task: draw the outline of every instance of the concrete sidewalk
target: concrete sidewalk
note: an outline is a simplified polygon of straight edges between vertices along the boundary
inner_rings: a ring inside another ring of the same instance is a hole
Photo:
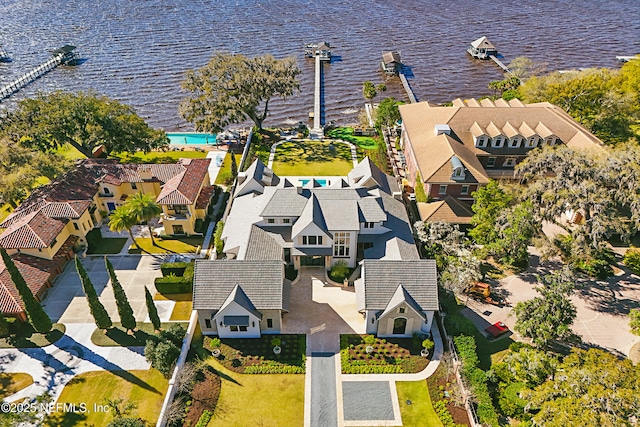
[[[33,377],[34,383],[30,386],[4,399],[9,402],[24,398],[33,398],[45,392],[49,392],[55,402],[66,384],[76,375],[86,372],[106,370],[110,371],[141,370],[148,370],[150,366],[143,354],[143,347],[102,347],[94,345],[90,339],[91,335],[96,328],[94,323],[74,323],[66,325],[65,335],[53,344],[42,348],[18,349],[0,349],[0,360],[4,372],[13,373],[28,373]]]

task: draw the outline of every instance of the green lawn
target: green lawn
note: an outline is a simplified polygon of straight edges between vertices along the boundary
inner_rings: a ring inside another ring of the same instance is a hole
[[[204,151],[154,151],[149,153],[145,153],[139,152],[134,155],[131,155],[127,153],[121,153],[111,156],[118,159],[123,163],[176,163],[179,158],[205,158],[208,152]]]
[[[102,238],[99,245],[93,247],[89,247],[87,254],[118,254],[122,249],[127,241],[127,238]]]
[[[145,419],[149,425],[155,425],[159,414],[168,385],[168,380],[158,371],[154,369],[148,370],[120,371],[103,371],[82,373],[73,378],[64,388],[57,402],[64,403],[86,404],[88,411],[84,414],[76,412],[63,412],[57,413],[53,425],[63,427],[81,425],[105,426],[113,419],[113,413],[107,410],[103,412],[94,410],[94,405],[104,405],[104,399],[122,399],[124,403],[132,402],[138,406],[131,415]]]
[[[231,152],[227,152],[221,166],[215,181],[215,185],[229,185],[231,182],[231,156],[234,154]],[[239,170],[242,154],[235,154],[236,158],[236,164]]]
[[[121,327],[120,322],[114,322],[114,326],[108,330],[106,334],[101,331],[103,330],[95,329],[92,334],[91,340],[94,345],[106,347],[114,347],[123,346],[127,347],[136,346],[144,346],[147,340],[155,335],[152,323],[138,323],[137,326],[138,330],[132,335],[128,335],[125,329]],[[161,323],[161,329],[168,329],[173,323]],[[181,323],[186,330],[188,323]]]
[[[282,176],[341,176],[345,175],[353,168],[350,147],[344,143],[335,142],[333,148],[330,147],[328,142],[317,142],[305,141],[303,142],[285,142],[278,146],[275,153],[273,168],[275,174]]]
[[[6,319],[10,324],[11,335],[6,338],[0,338],[0,348],[34,348],[47,346],[55,342],[63,336],[66,329],[63,324],[55,323],[53,325],[52,331],[46,334],[36,333],[33,328],[29,323],[19,321],[13,318]]]
[[[332,138],[341,139],[352,143],[365,150],[374,150],[378,147],[378,143],[377,139],[372,137],[366,136],[353,136],[353,128],[349,127],[341,127],[329,131],[328,136]]]
[[[158,293],[154,296],[154,300],[166,301],[169,300],[175,301],[175,305],[171,315],[170,320],[175,321],[188,321],[190,318],[192,310],[192,293],[163,294]]]
[[[259,426],[266,427],[298,427],[303,425],[304,413],[304,375],[286,374],[254,375],[241,374],[233,372],[225,368],[212,357],[208,361],[220,375],[222,379],[222,390],[213,417],[207,426],[212,427],[218,426],[233,427]]]
[[[160,238],[155,238],[156,246],[152,245],[151,238],[136,238],[136,245],[132,245],[129,250],[130,254],[150,253],[151,254],[182,253],[195,253],[197,247],[202,245],[203,241],[203,236],[197,237],[184,237],[164,239]]]
[[[433,407],[426,381],[417,381],[415,382],[396,382],[397,391],[403,425],[405,427],[444,427]],[[411,400],[411,405],[406,402]]]
[[[23,389],[32,384],[33,384],[33,380],[32,376],[26,373],[8,373],[0,372],[0,400],[15,393]]]

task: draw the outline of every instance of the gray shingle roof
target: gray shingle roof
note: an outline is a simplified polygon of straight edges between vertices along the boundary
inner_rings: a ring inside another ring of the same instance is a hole
[[[236,285],[226,299],[220,308],[222,310],[233,302],[235,302],[246,310],[260,319],[262,318],[262,314],[258,312],[256,308],[252,302],[245,293],[240,285]],[[234,317],[232,316],[224,316],[227,317]],[[225,321],[226,324],[232,324],[228,323]]]
[[[380,314],[379,317],[383,317],[401,304],[405,304],[409,306],[419,315],[423,318],[425,317],[422,312],[422,308],[418,305],[403,285],[399,285],[394,293],[385,310],[385,311]]]
[[[298,193],[296,188],[281,188],[276,190],[260,215],[264,217],[287,217],[300,216],[308,200],[307,198]]]
[[[282,260],[283,250],[281,245],[273,238],[271,234],[261,229],[260,227],[253,225],[250,234],[244,259],[249,260]]]
[[[204,309],[219,310],[236,285],[240,285],[245,293],[257,310],[274,309],[283,309],[283,266],[281,260],[264,260],[260,261],[248,260],[196,260],[195,264],[193,294],[193,309]]]
[[[316,225],[325,232],[328,233],[327,225],[317,198],[313,194],[309,200],[308,200],[306,205],[300,216],[292,227],[292,235],[296,235],[312,223]]]
[[[335,231],[352,231],[360,229],[360,225],[358,211],[358,200],[334,200],[324,199],[319,201],[320,208],[328,230]]]
[[[379,222],[386,221],[387,216],[382,208],[378,199],[370,198],[362,198],[358,201],[359,213],[360,213],[359,217],[361,222]]]
[[[403,286],[423,311],[430,310],[438,310],[437,274],[435,260],[406,260],[398,261],[376,260],[363,260],[362,265],[364,301],[365,309],[370,310],[382,310],[386,309],[399,285]]]

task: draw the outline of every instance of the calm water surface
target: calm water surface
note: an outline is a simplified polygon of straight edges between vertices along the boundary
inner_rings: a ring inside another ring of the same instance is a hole
[[[135,0],[0,0],[0,42],[15,60],[9,64],[0,64],[0,85],[5,83],[48,58],[47,51],[69,43],[76,45],[87,61],[78,67],[60,67],[1,104],[0,108],[11,108],[17,100],[40,91],[92,89],[131,105],[154,126],[175,131],[192,129],[177,113],[178,104],[185,95],[179,87],[185,70],[203,65],[214,51],[221,50],[253,56],[269,52],[279,57],[295,55],[303,71],[301,96],[283,102],[274,102],[268,124],[294,123],[305,118],[313,106],[313,61],[303,59],[302,48],[306,43],[326,40],[335,46],[334,53],[341,59],[325,67],[326,119],[342,123],[355,121],[362,104],[361,85],[364,80],[384,81],[377,67],[383,50],[401,50],[403,62],[412,67],[414,76],[410,81],[418,99],[436,102],[487,94],[487,82],[501,78],[500,70],[492,63],[471,60],[464,50],[471,41],[485,34],[497,46],[506,63],[518,55],[549,63],[550,70],[584,67],[616,67],[615,56],[640,53],[640,2],[636,0],[603,1],[529,0],[512,1],[480,0],[417,0],[413,1],[365,0],[360,2],[341,0]],[[403,97],[399,81],[390,80],[387,95]]]

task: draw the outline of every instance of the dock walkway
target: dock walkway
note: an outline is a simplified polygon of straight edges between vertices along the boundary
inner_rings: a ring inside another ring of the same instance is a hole
[[[66,46],[55,51],[50,59],[37,67],[19,77],[10,83],[0,88],[0,102],[1,102],[45,74],[54,69],[58,66],[74,58],[72,52],[75,47],[71,46]]]
[[[496,57],[497,56],[491,55],[488,57],[495,62],[504,72],[510,72],[509,68]]]
[[[404,73],[400,72],[399,75],[400,79],[409,99],[410,103],[414,103],[418,102],[416,97],[411,88]]]

